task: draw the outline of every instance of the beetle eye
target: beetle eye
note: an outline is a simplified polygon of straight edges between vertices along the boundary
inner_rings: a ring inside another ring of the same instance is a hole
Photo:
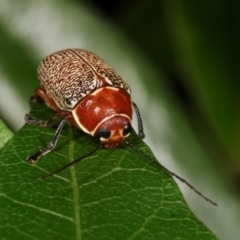
[[[124,126],[123,133],[124,137],[125,136],[131,132],[132,131],[132,127],[130,123],[128,123],[128,124]]]
[[[111,135],[111,131],[107,128],[102,128],[93,136],[100,139],[101,138],[105,138],[106,139],[110,137]]]

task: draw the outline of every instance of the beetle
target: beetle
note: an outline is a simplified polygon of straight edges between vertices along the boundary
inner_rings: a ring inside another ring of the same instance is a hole
[[[41,85],[35,92],[35,96],[39,97],[63,119],[56,132],[54,140],[48,147],[29,157],[27,160],[32,163],[36,163],[41,156],[46,154],[54,148],[63,126],[66,121],[72,125],[80,129],[86,133],[98,138],[101,145],[107,148],[115,147],[129,136],[132,128],[131,125],[133,108],[135,109],[138,121],[139,137],[144,138],[143,126],[140,114],[136,104],[132,101],[130,96],[131,92],[129,85],[126,84],[119,75],[100,58],[91,52],[81,49],[66,49],[52,54],[43,59],[38,68],[38,75]],[[37,123],[41,125],[47,125],[47,123],[36,122],[38,121],[30,115],[26,115],[25,119],[27,123]]]
[[[44,178],[55,174],[97,151],[100,147],[111,148],[116,147],[123,141],[150,161],[155,161],[139,149],[133,144],[126,140],[130,134],[132,129],[131,123],[132,119],[133,109],[135,109],[138,123],[138,131],[139,137],[143,139],[145,136],[141,116],[137,106],[131,99],[131,90],[128,84],[108,65],[99,57],[93,53],[82,49],[66,49],[52,54],[43,59],[38,68],[38,75],[41,85],[35,92],[33,99],[39,97],[51,108],[57,113],[52,120],[48,121],[40,120],[31,115],[26,114],[25,121],[30,124],[37,124],[43,126],[47,126],[51,124],[57,116],[61,116],[62,120],[47,147],[40,150],[26,159],[31,163],[36,163],[40,157],[52,151],[55,147],[58,139],[65,123],[67,122],[88,134],[99,139],[100,144],[99,147],[81,158],[73,161],[52,173],[48,174]],[[177,178],[186,184],[198,194],[206,200],[217,206],[217,204],[205,196],[185,180],[158,163],[161,167],[172,176]]]

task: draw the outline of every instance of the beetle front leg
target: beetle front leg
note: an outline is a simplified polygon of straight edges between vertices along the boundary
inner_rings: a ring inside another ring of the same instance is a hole
[[[53,150],[55,147],[61,132],[66,121],[68,119],[66,118],[62,120],[57,129],[48,145],[44,148],[40,150],[34,154],[28,157],[26,160],[31,163],[36,163],[39,159],[41,156],[45,155]]]

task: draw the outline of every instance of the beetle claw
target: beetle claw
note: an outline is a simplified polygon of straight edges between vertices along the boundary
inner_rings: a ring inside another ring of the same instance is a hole
[[[36,154],[30,156],[26,159],[28,162],[34,164],[32,163],[37,163],[37,162],[41,155],[40,156],[38,151]]]
[[[44,151],[47,152],[48,148],[45,148],[40,150],[34,154],[30,156],[26,159],[28,162],[34,164],[32,163],[37,163],[37,162],[42,155],[44,155]]]

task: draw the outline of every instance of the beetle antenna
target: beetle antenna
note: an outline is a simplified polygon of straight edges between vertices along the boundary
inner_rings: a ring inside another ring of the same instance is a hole
[[[136,103],[133,102],[133,106],[135,110],[137,118],[138,124],[138,134],[141,139],[144,139],[145,137],[144,131],[143,128],[142,120],[139,109],[138,108],[136,104]]]
[[[149,156],[136,146],[133,144],[125,140],[125,143],[129,146],[135,150],[140,154],[146,159],[150,161],[151,162],[157,163],[162,169],[170,175],[176,178],[187,185],[190,189],[191,189],[201,197],[215,206],[217,206],[219,205],[207,197],[205,196],[192,185],[189,183],[184,179],[179,176],[165,167],[160,163],[153,158]]]
[[[91,155],[101,148],[102,148],[102,145],[99,145],[99,146],[83,156],[82,156],[79,158],[72,161],[58,169],[50,173],[39,178],[39,180],[45,180],[45,179],[50,177],[58,173],[75,164],[82,160]]]

